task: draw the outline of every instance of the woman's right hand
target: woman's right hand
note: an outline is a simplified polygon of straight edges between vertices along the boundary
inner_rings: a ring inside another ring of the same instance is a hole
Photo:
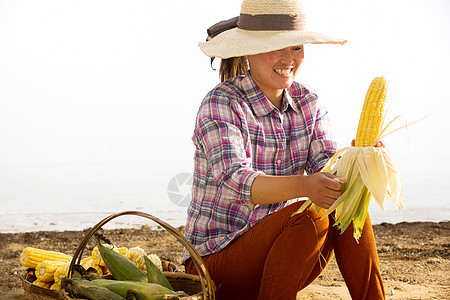
[[[315,204],[320,207],[327,209],[337,200],[342,193],[343,183],[347,182],[345,177],[339,177],[326,172],[318,172],[313,174],[312,174],[305,177],[306,196]]]
[[[251,190],[251,200],[253,204],[271,204],[289,200],[302,197],[307,197],[315,204],[323,208],[328,209],[342,193],[343,184],[347,179],[343,177],[338,177],[326,172],[319,172],[311,175],[274,176],[262,174],[257,176],[253,182]]]

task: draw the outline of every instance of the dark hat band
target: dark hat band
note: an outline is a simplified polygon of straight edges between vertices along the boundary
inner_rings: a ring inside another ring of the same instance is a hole
[[[238,24],[239,17],[235,17],[230,19],[218,22],[207,29],[208,38],[206,39],[208,40],[213,38],[219,34],[230,29],[237,27],[237,22]]]
[[[244,14],[240,14],[240,16],[237,24],[238,28],[245,30],[256,31],[279,31],[302,30],[306,30],[306,23],[305,16],[302,14],[293,15],[281,14],[262,14],[256,15]]]

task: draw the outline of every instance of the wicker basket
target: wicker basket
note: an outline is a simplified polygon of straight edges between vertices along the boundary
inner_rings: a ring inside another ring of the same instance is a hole
[[[32,284],[32,283],[36,278],[34,274],[34,269],[28,269],[23,272],[20,276],[24,290],[26,299],[31,300],[52,300],[56,299],[71,300],[75,300],[74,298],[70,298],[64,291],[60,290],[53,290],[37,286]]]
[[[46,288],[40,287],[31,283],[36,280],[35,269],[30,268],[25,270],[20,274],[20,278],[25,292],[26,299],[33,300],[65,299],[75,299],[70,297],[63,291],[53,290]],[[169,280],[174,287],[180,287],[185,286],[190,291],[197,291],[199,287],[199,283],[194,283],[194,287],[190,287],[191,282],[196,282],[197,278],[189,278],[190,274],[177,273],[177,275],[173,276],[174,272],[178,272],[178,269],[176,265],[168,261],[162,260],[163,273]],[[183,279],[184,275],[188,275],[189,280]],[[182,285],[176,283],[180,281],[185,281]],[[103,277],[108,278],[108,275]],[[192,293],[186,292],[190,295]],[[201,290],[201,284],[200,287]]]
[[[71,277],[73,266],[80,263],[83,252],[88,242],[99,229],[114,218],[125,215],[134,215],[144,217],[154,221],[174,236],[188,251],[195,265],[198,275],[194,275],[178,272],[175,265],[163,260],[163,273],[176,291],[185,291],[189,296],[180,298],[180,300],[215,300],[215,285],[211,278],[203,261],[198,253],[189,241],[173,227],[167,223],[147,213],[136,211],[125,211],[107,217],[99,222],[88,231],[78,246],[71,262],[69,270],[69,277]],[[62,290],[60,291],[52,290],[36,286],[32,284],[35,278],[33,269],[28,269],[21,274],[21,279],[27,300],[49,300],[53,299],[74,300],[74,298],[70,298],[66,292]]]

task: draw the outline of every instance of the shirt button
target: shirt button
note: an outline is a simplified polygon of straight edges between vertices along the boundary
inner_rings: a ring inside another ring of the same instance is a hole
[[[281,160],[277,160],[277,164],[280,165],[281,165]]]

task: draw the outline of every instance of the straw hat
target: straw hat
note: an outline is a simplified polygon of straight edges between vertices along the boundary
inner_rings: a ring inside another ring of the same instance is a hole
[[[302,6],[299,0],[243,0],[239,17],[217,23],[208,29],[208,38],[207,42],[199,43],[199,47],[207,56],[212,57],[228,58],[263,53],[303,44],[320,44],[324,43],[335,44],[345,44],[347,40],[335,38],[319,33],[306,30],[306,24]]]

